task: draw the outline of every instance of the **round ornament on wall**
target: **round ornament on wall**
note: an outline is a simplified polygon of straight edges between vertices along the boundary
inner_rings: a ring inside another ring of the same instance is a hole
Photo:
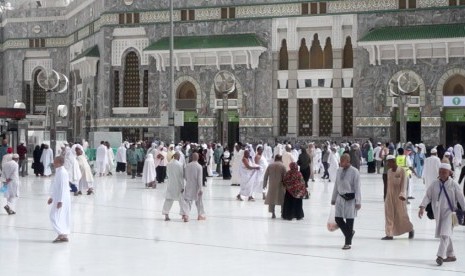
[[[123,0],[125,5],[127,5],[128,6],[133,4],[134,0]]]
[[[39,25],[35,25],[34,27],[33,25],[32,31],[37,34],[41,32],[41,27]]]

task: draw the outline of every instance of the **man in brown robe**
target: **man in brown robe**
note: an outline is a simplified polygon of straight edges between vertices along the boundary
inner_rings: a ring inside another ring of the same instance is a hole
[[[275,157],[275,161],[268,166],[265,172],[263,182],[263,186],[264,190],[268,185],[268,189],[265,200],[265,204],[269,206],[269,212],[272,213],[272,219],[276,218],[275,213],[275,206],[277,205],[281,206],[284,202],[285,189],[283,183],[283,179],[286,172],[286,168],[282,161],[282,156],[278,154]]]
[[[406,191],[406,175],[405,170],[401,167],[397,166],[395,157],[392,154],[386,157],[387,163],[389,169],[387,173],[387,191],[385,201],[385,228],[386,236],[381,239],[384,240],[393,240],[393,236],[398,236],[408,232],[410,240],[414,237],[414,232],[412,223],[410,222],[407,209],[405,189]]]

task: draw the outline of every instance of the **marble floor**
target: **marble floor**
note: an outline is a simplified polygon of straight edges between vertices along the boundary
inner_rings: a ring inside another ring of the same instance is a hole
[[[330,209],[330,195],[333,185],[318,179],[311,186],[311,199],[304,201],[305,219],[300,221],[271,220],[262,199],[252,202],[239,202],[235,198],[239,188],[219,178],[209,178],[204,197],[207,220],[182,223],[178,214],[179,206],[174,204],[170,222],[165,222],[161,214],[166,184],[159,185],[157,189],[145,189],[139,178],[134,180],[123,174],[105,177],[96,177],[96,194],[91,196],[72,197],[73,226],[69,244],[51,244],[55,236],[48,218],[49,209],[46,203],[51,179],[32,176],[22,178],[21,197],[17,205],[17,215],[8,216],[1,207],[0,222],[0,275],[106,275],[110,276],[119,275],[282,275],[292,273],[296,275],[426,275],[456,275],[465,274],[465,227],[458,228],[453,238],[458,261],[437,267],[434,260],[439,241],[434,238],[434,222],[424,218],[420,221],[416,214],[425,189],[420,181],[415,182],[415,198],[409,206],[410,215],[416,231],[415,239],[409,241],[406,234],[391,241],[380,241],[384,234],[384,214],[381,176],[362,173],[362,208],[355,222],[356,234],[351,251],[342,251],[343,239],[341,232],[328,232],[325,226]]]

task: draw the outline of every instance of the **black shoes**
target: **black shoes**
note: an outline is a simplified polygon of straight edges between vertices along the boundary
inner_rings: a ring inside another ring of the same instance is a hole
[[[8,215],[12,215],[17,214],[7,205],[5,206],[4,207],[4,208],[8,214]]]
[[[409,236],[408,237],[409,239],[413,239],[414,237],[414,232],[415,234],[414,230],[413,230],[409,232]]]
[[[436,262],[438,266],[441,266],[443,264],[444,260],[442,257],[437,257]]]
[[[393,240],[393,237],[391,236],[386,236],[381,239],[382,240]]]

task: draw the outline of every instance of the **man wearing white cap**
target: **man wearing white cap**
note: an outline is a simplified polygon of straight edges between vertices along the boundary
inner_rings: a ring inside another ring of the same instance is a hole
[[[425,159],[424,166],[422,173],[423,182],[424,182],[426,190],[438,177],[439,175],[439,168],[441,164],[441,160],[437,156],[437,151],[434,147],[431,151],[431,156]]]
[[[406,202],[407,198],[405,193],[407,181],[405,169],[397,165],[395,156],[389,154],[386,158],[388,168],[387,177],[387,189],[385,201],[385,230],[386,236],[381,239],[384,240],[393,240],[393,237],[401,235],[405,233],[409,233],[409,239],[414,238],[414,233],[413,226],[409,219]]]
[[[89,164],[88,163],[84,153],[84,150],[82,146],[78,144],[77,144],[73,146],[72,150],[73,150],[73,148],[76,153],[79,166],[79,167],[81,171],[81,178],[79,182],[79,188],[78,195],[81,195],[83,190],[86,189],[87,191],[87,195],[90,195],[94,193],[93,188],[93,175]]]
[[[449,164],[441,163],[439,171],[439,178],[432,183],[427,190],[424,198],[420,206],[419,215],[420,219],[424,215],[425,209],[428,204],[431,203],[436,225],[435,237],[440,239],[440,244],[438,249],[436,262],[439,267],[444,262],[455,262],[456,258],[453,247],[451,237],[453,233],[453,218],[458,202],[461,206],[465,206],[465,199],[458,184],[450,177],[452,174],[451,165]]]
[[[8,214],[8,215],[12,215],[16,214],[13,208],[19,195],[19,188],[20,184],[19,179],[19,164],[18,166],[19,154],[12,154],[12,160],[5,163],[3,167],[3,171],[5,182],[7,186],[7,191],[3,194],[7,201],[7,203],[4,207]]]

